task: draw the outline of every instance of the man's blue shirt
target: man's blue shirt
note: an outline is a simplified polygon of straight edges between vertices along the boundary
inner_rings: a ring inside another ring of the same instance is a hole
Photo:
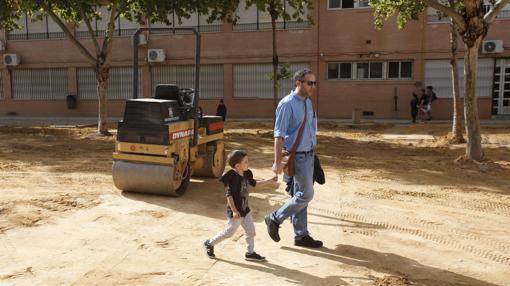
[[[298,134],[302,122],[304,118],[305,107],[302,98],[294,91],[293,91],[281,100],[278,105],[276,112],[276,119],[274,131],[274,137],[283,137],[284,141],[283,148],[290,151]],[[314,114],[313,106],[311,99],[306,99],[307,109],[307,121],[305,125],[301,141],[297,149],[298,152],[309,151],[315,148],[316,142],[317,123]]]

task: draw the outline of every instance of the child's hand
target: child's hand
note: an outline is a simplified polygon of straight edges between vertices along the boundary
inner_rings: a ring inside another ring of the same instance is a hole
[[[233,218],[235,219],[239,219],[241,217],[240,213],[236,211],[237,212],[233,212]]]
[[[278,176],[275,176],[270,179],[268,180],[271,182],[278,182]]]

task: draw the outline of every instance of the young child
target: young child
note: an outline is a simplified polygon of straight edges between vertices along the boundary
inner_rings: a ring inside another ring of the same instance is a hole
[[[254,245],[255,227],[248,203],[248,198],[249,190],[253,187],[266,185],[277,180],[276,176],[270,179],[264,180],[255,180],[252,173],[248,168],[248,157],[246,152],[239,150],[233,150],[228,157],[228,162],[232,169],[225,173],[220,179],[226,188],[227,204],[227,227],[212,238],[207,240],[203,244],[209,258],[215,258],[214,249],[214,245],[227,238],[232,236],[240,225],[244,228],[246,237],[247,251],[245,255],[245,259],[251,261],[266,261],[265,257],[258,254],[254,251]]]

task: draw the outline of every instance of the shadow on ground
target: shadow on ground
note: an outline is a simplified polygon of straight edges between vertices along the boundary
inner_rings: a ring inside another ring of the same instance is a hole
[[[412,259],[391,253],[385,253],[350,245],[337,245],[335,249],[332,249],[324,247],[316,250],[310,250],[301,248],[281,247],[282,250],[300,253],[300,254],[313,256],[334,261],[343,264],[366,268],[381,273],[385,273],[396,276],[405,277],[414,285],[433,286],[441,285],[446,286],[468,285],[473,286],[497,286],[494,284],[490,283],[442,269],[421,264],[417,261]]]

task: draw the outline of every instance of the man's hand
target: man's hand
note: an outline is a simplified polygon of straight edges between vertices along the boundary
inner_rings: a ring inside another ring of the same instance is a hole
[[[234,211],[233,214],[233,218],[235,219],[239,219],[241,216],[239,212],[238,211]]]
[[[284,163],[274,162],[273,166],[272,167],[273,172],[277,175],[281,174],[283,171]]]

